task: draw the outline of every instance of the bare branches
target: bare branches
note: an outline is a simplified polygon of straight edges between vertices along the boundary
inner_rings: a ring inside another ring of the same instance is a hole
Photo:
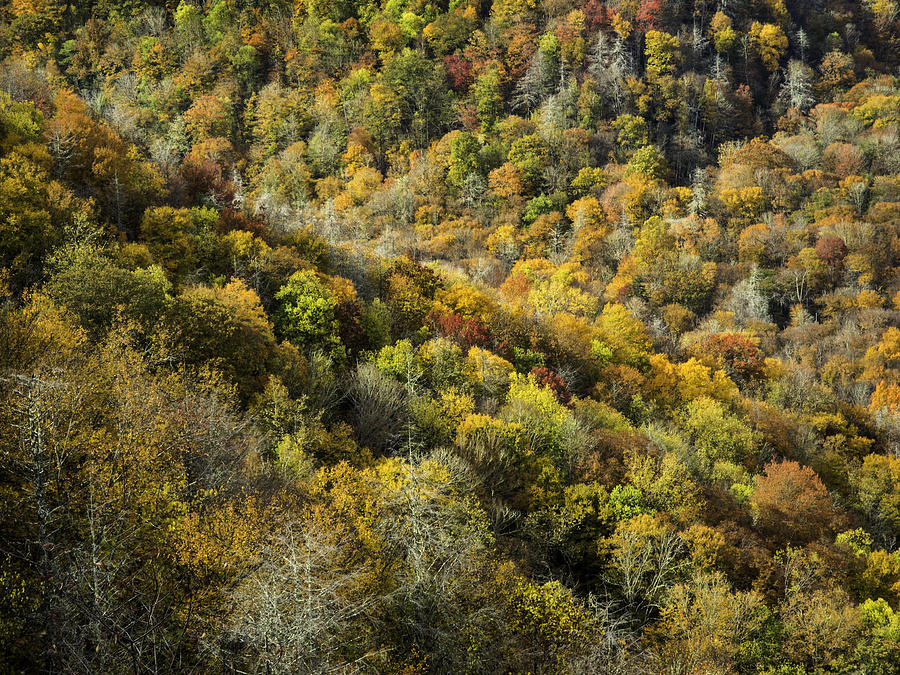
[[[367,564],[346,567],[347,561],[353,557],[350,542],[325,535],[313,523],[289,524],[259,556],[257,569],[240,583],[233,593],[224,657],[234,665],[241,664],[242,672],[267,673],[350,673],[359,671],[359,665],[346,660],[347,655],[365,651],[368,614],[380,600],[376,596],[361,594],[362,580],[373,571]]]

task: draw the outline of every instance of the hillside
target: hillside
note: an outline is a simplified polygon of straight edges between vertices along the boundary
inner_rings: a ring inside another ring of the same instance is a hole
[[[900,673],[900,12],[896,0],[440,0],[183,0],[179,2],[14,0],[0,2],[0,673],[543,673],[807,675]]]

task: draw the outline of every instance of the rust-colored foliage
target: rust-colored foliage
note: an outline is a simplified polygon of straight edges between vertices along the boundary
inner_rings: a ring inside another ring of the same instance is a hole
[[[722,333],[709,336],[702,344],[700,353],[712,356],[718,367],[723,367],[728,375],[732,377],[736,376],[748,380],[761,379],[764,375],[765,360],[763,354],[752,340],[744,335],[731,333]]]
[[[571,400],[571,394],[565,381],[559,374],[544,366],[538,366],[531,369],[530,373],[542,387],[549,388],[560,402],[565,405],[569,404]]]
[[[834,505],[826,487],[812,469],[792,461],[768,463],[763,474],[758,480],[752,499],[759,526],[762,530],[783,541],[813,541],[828,532],[836,516]]]

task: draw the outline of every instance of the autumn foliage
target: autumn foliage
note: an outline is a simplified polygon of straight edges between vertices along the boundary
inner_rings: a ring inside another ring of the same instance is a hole
[[[797,675],[900,673],[900,30],[897,1],[829,2],[654,0],[331,1],[291,0],[8,0],[0,25],[0,673],[559,673]]]

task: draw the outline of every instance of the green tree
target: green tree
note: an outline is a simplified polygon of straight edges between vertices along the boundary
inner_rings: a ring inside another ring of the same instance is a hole
[[[99,336],[113,326],[118,316],[136,323],[148,338],[170,305],[172,285],[167,279],[163,269],[154,265],[129,269],[117,260],[112,250],[92,243],[65,246],[47,260],[50,273],[44,290],[52,299],[72,312],[92,335]]]
[[[503,108],[503,93],[501,87],[499,69],[495,67],[487,70],[478,77],[473,87],[473,93],[475,101],[477,118],[484,132],[491,132]]]
[[[533,189],[539,185],[549,154],[548,149],[544,141],[537,134],[528,134],[514,141],[508,153],[508,161],[514,166],[521,171],[525,179]]]
[[[617,132],[617,141],[621,149],[627,153],[638,149],[648,145],[650,141],[649,130],[645,118],[629,114],[622,114],[614,120],[613,125]]]
[[[142,238],[156,261],[175,279],[181,279],[195,270],[200,262],[205,240],[213,236],[213,228],[218,219],[216,212],[206,208],[176,209],[168,206],[149,209],[145,212],[141,221],[140,230]]]
[[[659,179],[665,179],[668,173],[667,163],[665,157],[655,146],[647,145],[636,150],[628,161],[626,169],[626,176],[633,175],[640,175],[652,180]]]
[[[657,79],[663,76],[672,74],[680,57],[680,43],[677,37],[661,31],[648,31],[645,36],[645,51],[647,74],[648,78]]]
[[[275,296],[278,306],[275,316],[275,324],[281,334],[304,351],[320,350],[332,357],[336,362],[343,362],[346,356],[344,347],[339,338],[339,327],[335,314],[336,300],[313,271],[302,270],[293,274]]]
[[[448,179],[453,186],[459,189],[470,174],[479,173],[479,153],[481,149],[481,145],[473,135],[467,132],[460,132],[450,140],[450,167],[448,173]]]
[[[721,403],[706,397],[701,397],[691,402],[685,409],[682,425],[690,434],[697,452],[697,457],[704,472],[709,472],[717,462],[745,463],[752,462],[756,448],[756,438],[753,432],[739,419],[727,411]]]
[[[0,263],[11,270],[17,281],[27,281],[36,278],[42,258],[61,237],[60,223],[51,216],[50,195],[48,191],[50,158],[44,149],[33,145],[27,147],[21,146],[0,159]]]

